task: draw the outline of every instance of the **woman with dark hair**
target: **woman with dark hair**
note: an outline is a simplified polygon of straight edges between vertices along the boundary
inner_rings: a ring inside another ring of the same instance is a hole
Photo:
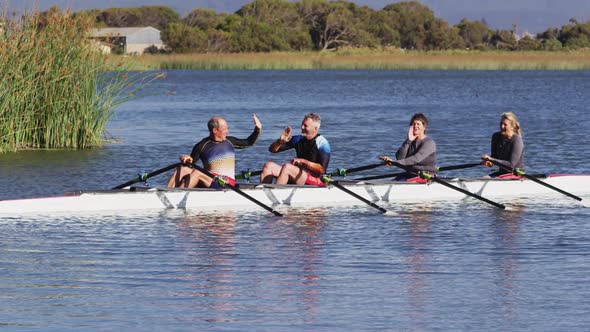
[[[397,177],[393,180],[416,182],[423,182],[417,175],[420,171],[425,171],[431,173],[436,173],[436,145],[433,139],[426,135],[428,121],[425,115],[421,113],[417,113],[412,116],[406,139],[396,153],[396,161],[387,156],[380,156],[379,159],[384,160],[389,167],[395,163],[408,167],[409,171]]]
[[[514,177],[518,178],[518,176],[512,174],[510,170],[517,169],[524,169],[524,144],[522,138],[522,131],[521,126],[515,114],[511,112],[506,112],[501,115],[500,127],[500,131],[493,133],[491,141],[491,156],[485,154],[481,157],[485,164],[489,166],[496,164],[500,166],[499,170],[490,174],[491,177],[499,177],[503,178],[510,177]]]

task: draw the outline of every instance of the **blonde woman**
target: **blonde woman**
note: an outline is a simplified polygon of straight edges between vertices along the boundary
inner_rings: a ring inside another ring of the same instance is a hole
[[[502,167],[497,171],[489,176],[502,178],[517,177],[508,170],[503,168],[512,169],[524,169],[524,144],[522,138],[522,129],[517,117],[514,113],[510,112],[502,113],[500,124],[500,131],[493,134],[491,141],[491,156],[485,154],[481,157],[484,161],[490,161]]]

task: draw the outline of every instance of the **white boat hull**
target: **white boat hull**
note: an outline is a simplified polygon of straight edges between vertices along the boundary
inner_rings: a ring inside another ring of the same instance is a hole
[[[106,211],[118,211],[160,209],[215,210],[262,209],[252,202],[231,190],[152,188],[148,189],[93,191],[86,191],[60,196],[26,199],[0,200],[0,215],[41,214],[57,212]],[[364,203],[351,195],[333,186],[326,187],[265,185],[265,186],[242,185],[242,191],[264,204],[276,208],[287,206],[310,208],[320,206],[349,205],[363,205]],[[346,188],[371,201],[384,206],[398,202],[474,199],[460,192],[437,183],[422,184],[401,182],[375,182],[354,184],[341,182]],[[481,196],[501,203],[515,197],[565,196],[536,182],[528,180],[472,179],[452,179],[448,183]],[[549,176],[541,181],[576,195],[587,195],[590,191],[590,175],[564,175],[562,176]]]

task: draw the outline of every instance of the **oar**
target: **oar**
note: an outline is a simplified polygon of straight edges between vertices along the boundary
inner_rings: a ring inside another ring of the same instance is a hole
[[[322,177],[322,181],[328,184],[330,184],[337,188],[358,199],[376,209],[383,213],[387,213],[387,210],[379,206],[359,195],[346,188],[341,185],[336,181],[332,180],[329,176],[325,175]]]
[[[329,175],[334,176],[345,176],[351,173],[367,170],[376,168],[382,166],[386,164],[383,162],[380,163],[367,165],[349,169],[343,168],[338,168],[333,172]]]
[[[395,177],[399,175],[405,174],[405,172],[398,172],[396,173],[392,173],[381,175],[372,176],[360,178],[356,178],[353,180],[358,181],[371,180],[387,178],[391,178]]]
[[[465,164],[455,165],[447,166],[437,167],[437,172],[444,171],[461,169],[470,168],[483,165],[480,163],[469,163]]]
[[[479,166],[481,166],[481,163],[467,163],[469,164],[464,164],[447,166],[437,167],[437,172],[452,170],[469,168]],[[391,178],[399,175],[404,174],[404,172],[400,173],[399,172],[397,173],[393,173],[381,175],[372,176],[355,179],[360,181],[365,180],[371,180],[387,178]]]
[[[237,173],[235,179],[241,180],[245,180],[249,181],[252,176],[256,176],[261,174],[262,172],[262,170],[253,171],[247,170],[249,171],[241,171],[238,175]]]
[[[502,209],[506,209],[505,205],[495,202],[481,196],[468,191],[454,185],[452,185],[426,172],[420,172],[420,176],[428,180],[435,182],[452,189],[492,205],[498,208]],[[392,164],[409,172],[414,173],[409,167],[400,164],[394,161]]]
[[[372,164],[349,169],[343,168],[338,168],[329,175],[333,176],[345,176],[351,173],[372,169],[385,165],[384,163],[380,163],[376,164]],[[249,180],[252,176],[256,176],[262,174],[262,170],[253,171],[247,170],[249,171],[241,171],[238,175],[237,173],[235,179],[242,180]]]
[[[113,189],[121,189],[125,187],[129,186],[133,184],[147,180],[147,179],[165,172],[175,168],[182,163],[178,162],[157,170],[150,173],[143,173],[141,174],[136,178],[125,183],[124,183],[112,188]]]
[[[218,183],[231,189],[235,192],[246,198],[261,207],[277,216],[281,217],[283,215],[249,195],[244,192],[233,185],[232,185],[225,180],[221,178],[216,176],[210,172],[205,169],[194,163],[191,166],[209,177],[215,181],[218,181]]]
[[[489,160],[491,162],[495,165],[518,176],[521,176],[531,180],[539,184],[558,192],[569,197],[581,202],[583,200],[580,197],[565,191],[550,184],[544,182],[538,179],[533,176],[526,174],[523,170],[518,168],[512,169],[501,164],[497,162]]]

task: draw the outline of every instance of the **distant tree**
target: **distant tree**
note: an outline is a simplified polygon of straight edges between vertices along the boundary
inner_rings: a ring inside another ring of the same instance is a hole
[[[542,50],[551,51],[555,51],[560,50],[562,49],[562,45],[560,41],[556,39],[547,39],[542,41],[541,42],[541,48]]]
[[[161,30],[167,28],[169,24],[174,23],[181,23],[180,16],[175,11],[168,7],[164,6],[143,6],[139,8],[140,14],[141,26],[151,26]]]
[[[559,34],[559,29],[553,28],[551,28],[541,33],[538,33],[536,37],[537,39],[542,41],[545,40],[557,40],[557,38]]]
[[[501,50],[515,50],[517,47],[517,41],[514,32],[510,30],[496,30],[492,35],[490,40],[490,44],[496,49]]]
[[[464,48],[464,42],[459,33],[458,29],[449,27],[449,24],[445,20],[441,19],[436,19],[426,32],[426,37],[424,47],[427,50],[438,50],[453,49]]]
[[[162,6],[143,6],[145,7],[123,8],[110,8],[100,12],[96,17],[96,22],[111,27],[128,27],[151,26],[161,30],[165,29],[171,23],[175,23],[180,21],[179,15],[168,7]]]
[[[384,11],[392,12],[398,19],[398,29],[400,37],[401,48],[424,50],[427,44],[426,41],[428,30],[436,25],[436,19],[432,10],[416,1],[408,1],[388,5],[383,8]]]
[[[206,52],[208,44],[207,41],[207,34],[200,29],[191,27],[183,23],[171,23],[162,33],[162,40],[168,47],[172,51],[176,53],[199,52]]]
[[[582,23],[572,18],[569,24],[563,26],[560,31],[557,38],[562,44],[564,48],[573,49],[586,48],[590,48],[590,22]]]
[[[243,6],[236,14],[244,18],[251,18],[263,25],[272,28],[267,32],[271,34],[282,41],[279,42],[275,40],[274,42],[281,45],[281,50],[298,50],[311,49],[312,45],[308,28],[302,18],[298,13],[294,3],[281,0],[255,0]],[[263,39],[269,40],[270,36],[259,36]],[[263,29],[258,29],[260,33],[267,30]]]
[[[297,10],[309,28],[309,32],[315,49],[320,50],[333,50],[344,45],[350,45],[350,37],[357,33],[356,28],[352,23],[354,16],[347,7],[348,3],[344,1],[332,2],[328,2],[324,0],[301,0],[296,3]]]
[[[212,29],[207,29],[207,52],[218,53],[226,53],[234,51],[234,46],[231,34],[220,30]]]
[[[400,47],[401,43],[399,29],[399,14],[389,11],[381,10],[372,15],[368,29],[380,42],[382,46]]]
[[[348,42],[348,45],[354,47],[368,47],[372,48],[382,46],[383,44],[379,35],[380,29],[379,14],[375,11],[367,6],[359,6],[352,2],[347,3],[343,2],[344,5],[351,14],[350,29],[350,33],[345,37]]]
[[[541,42],[535,39],[530,36],[526,35],[517,42],[516,49],[522,51],[528,51],[537,50],[541,49]]]
[[[223,21],[227,14],[223,13],[218,14],[212,10],[208,9],[199,8],[192,11],[184,18],[182,20],[185,24],[192,27],[196,27],[204,31],[215,28]]]
[[[493,31],[485,24],[481,21],[470,21],[464,18],[460,23],[455,26],[458,30],[458,34],[463,38],[465,47],[472,49],[483,48],[487,47],[489,45],[492,34],[493,36]]]
[[[232,51],[237,52],[259,52],[282,51],[289,50],[290,48],[286,40],[274,33],[274,28],[268,24],[257,20],[251,16],[243,17],[237,14],[232,14],[225,19],[220,25],[219,29],[226,32],[231,35],[232,43]]]

